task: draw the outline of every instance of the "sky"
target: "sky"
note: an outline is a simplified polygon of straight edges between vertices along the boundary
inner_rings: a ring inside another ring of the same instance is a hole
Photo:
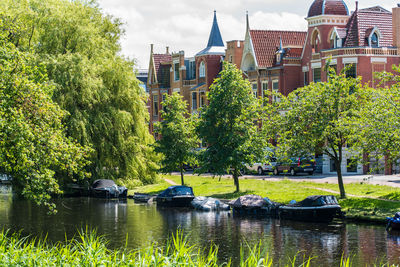
[[[150,54],[150,44],[154,44],[154,53],[164,53],[168,45],[171,52],[185,51],[185,57],[191,57],[206,47],[213,19],[213,11],[216,10],[219,27],[224,41],[237,40],[243,40],[245,36],[246,11],[248,11],[250,28],[262,30],[307,30],[307,25],[305,18],[313,1],[309,0],[98,0],[99,5],[103,12],[118,18],[124,23],[123,27],[125,34],[121,39],[122,54],[131,59],[135,59],[137,68],[148,69]],[[391,11],[392,7],[397,5],[397,1],[387,0],[359,0],[359,8],[369,7],[379,5]],[[344,0],[351,12],[355,9],[355,1]]]

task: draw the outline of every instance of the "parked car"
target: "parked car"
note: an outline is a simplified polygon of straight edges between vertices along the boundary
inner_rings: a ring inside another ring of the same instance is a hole
[[[266,172],[273,172],[275,167],[277,163],[277,161],[275,157],[266,157],[266,161],[269,163],[255,163],[251,165],[246,164],[245,167],[247,168],[241,171],[244,173],[248,171],[255,171],[260,175],[264,174]]]
[[[311,176],[313,174],[316,168],[316,162],[314,158],[312,157],[294,157],[289,159],[277,162],[273,171],[274,175],[279,175],[279,173],[283,173],[284,172],[288,173],[293,176],[294,176],[298,173],[307,173]]]

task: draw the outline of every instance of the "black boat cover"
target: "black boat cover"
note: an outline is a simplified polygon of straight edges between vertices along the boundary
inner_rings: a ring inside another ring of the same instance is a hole
[[[103,188],[112,187],[116,185],[114,181],[109,179],[97,179],[99,180],[95,180],[92,185],[92,188]]]
[[[335,205],[339,205],[335,196],[327,195],[313,195],[315,196],[310,196],[305,199],[301,201],[287,206],[302,207],[312,207],[316,206]]]

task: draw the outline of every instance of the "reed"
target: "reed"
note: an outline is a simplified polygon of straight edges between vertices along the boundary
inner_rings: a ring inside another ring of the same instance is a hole
[[[95,231],[90,231],[86,229],[81,231],[74,239],[52,244],[44,239],[39,239],[27,237],[23,237],[17,233],[12,234],[6,230],[0,231],[0,266],[138,266],[142,267],[153,266],[200,266],[204,267],[213,266],[233,266],[232,261],[222,262],[218,261],[218,248],[213,244],[208,251],[188,244],[188,237],[183,235],[182,231],[177,231],[164,246],[160,246],[155,242],[146,247],[136,250],[121,249],[117,250],[111,250],[107,248],[107,243],[104,237],[97,235]],[[263,249],[261,243],[252,247],[246,244],[245,249],[241,249],[240,258],[238,265],[242,267],[251,267],[255,266],[264,267],[280,266],[291,267],[307,267],[311,266],[313,258],[298,258],[299,253],[289,260],[289,263],[283,265],[279,262],[275,262],[268,252]],[[350,258],[342,258],[340,266],[346,267],[352,265]],[[378,266],[390,266],[384,264]]]

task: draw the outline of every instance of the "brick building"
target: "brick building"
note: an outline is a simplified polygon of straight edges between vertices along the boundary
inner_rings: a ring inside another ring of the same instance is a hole
[[[160,113],[163,104],[161,104],[165,94],[171,94],[178,91],[188,103],[188,108],[190,113],[197,112],[203,106],[207,104],[206,93],[213,82],[221,70],[222,66],[222,62],[225,56],[225,48],[217,22],[216,12],[215,11],[211,30],[208,41],[207,46],[193,57],[185,57],[184,51],[170,54],[168,50],[163,54],[157,54],[153,52],[154,47],[151,45],[148,82],[150,106],[150,132],[153,133],[153,123],[161,120]],[[235,57],[235,62],[240,63],[241,58],[241,54]],[[240,44],[242,41],[232,41]]]
[[[151,50],[147,87],[150,95],[150,130],[153,134],[153,123],[161,120],[160,116],[161,104],[164,94],[180,93],[188,103],[190,113],[197,112],[200,107],[207,104],[206,93],[221,69],[223,59],[236,65],[250,82],[255,95],[260,98],[264,97],[267,90],[278,92],[287,95],[298,88],[313,82],[326,81],[328,75],[322,70],[329,58],[331,65],[339,72],[347,65],[352,65],[347,75],[362,76],[363,82],[375,87],[374,72],[386,71],[392,72],[392,65],[400,65],[400,7],[395,7],[391,12],[379,6],[359,9],[357,3],[354,11],[350,13],[345,2],[341,0],[313,0],[307,15],[308,28],[304,31],[251,30],[248,16],[246,16],[246,32],[244,41],[233,40],[227,42],[226,51],[219,29],[215,12],[207,47],[192,57],[187,59],[183,51],[170,54],[168,48],[164,54],[153,53],[153,44]],[[351,156],[348,151],[341,165],[342,173],[366,173],[370,166],[348,166]],[[320,173],[334,173],[336,167],[326,155],[321,155],[317,158]],[[399,166],[390,166],[384,162],[378,162],[386,174],[400,171]],[[371,162],[379,160],[370,158]],[[274,102],[280,99],[269,99]]]
[[[393,64],[399,65],[400,61],[399,51],[400,45],[400,7],[393,8],[393,13],[379,6],[362,9],[358,9],[358,4],[356,4],[356,10],[350,13],[344,1],[340,0],[315,0],[310,6],[307,18],[308,28],[305,32],[258,30],[250,29],[249,22],[247,17],[247,27],[241,65],[241,70],[245,73],[252,84],[254,93],[261,98],[266,90],[277,91],[285,95],[298,88],[313,82],[326,81],[327,75],[323,69],[328,60],[337,71],[341,71],[345,66],[350,64],[351,68],[348,72],[349,76],[362,76],[362,82],[375,86],[373,73],[383,71],[391,72]],[[341,165],[342,173],[366,173],[370,167],[359,165],[355,167],[348,166],[351,156],[347,151],[346,156]],[[318,160],[321,173],[334,173],[336,166],[327,156],[321,156]],[[385,166],[385,173],[390,174],[396,166],[389,166],[381,161],[380,166]]]

